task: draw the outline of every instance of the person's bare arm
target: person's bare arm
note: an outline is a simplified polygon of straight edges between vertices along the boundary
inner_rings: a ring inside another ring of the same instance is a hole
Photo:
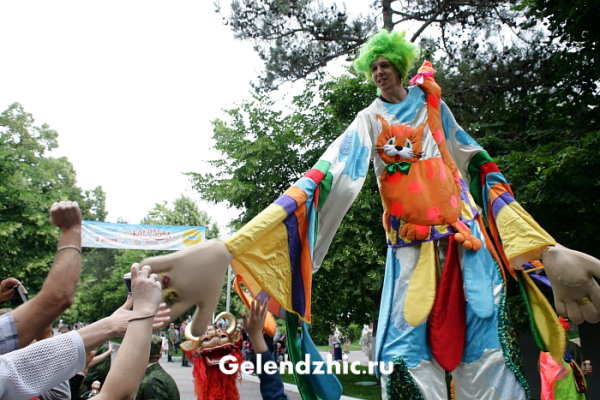
[[[97,397],[98,400],[107,399],[129,399],[133,398],[144,375],[147,365],[147,358],[140,355],[149,354],[152,330],[153,316],[157,313],[161,296],[161,285],[156,279],[156,274],[150,274],[150,267],[144,266],[140,271],[137,264],[133,264],[131,271],[132,279],[133,311],[133,317],[129,319],[129,323],[116,360],[110,370],[100,393]]]
[[[60,315],[68,307],[72,304],[75,291],[79,280],[81,265],[81,228],[82,220],[79,205],[75,202],[59,202],[52,205],[50,209],[50,221],[60,229],[61,233],[58,243],[58,249],[64,248],[57,252],[52,266],[38,295],[18,307],[12,312],[19,339],[20,347],[26,346]]]
[[[90,362],[86,365],[86,368],[90,368],[97,364],[101,362],[109,356],[114,352],[114,347],[112,343],[109,343],[109,347],[106,351],[99,355],[94,356]]]
[[[110,316],[102,319],[82,328],[77,331],[80,335],[83,341],[86,353],[93,350],[108,340],[117,337],[123,337],[128,327],[129,321],[133,318],[137,318],[140,313],[134,309],[132,311],[133,302],[133,298],[128,296],[127,301]],[[154,315],[154,319],[150,318],[153,330],[161,329],[170,319],[169,315],[171,312],[163,302],[159,307],[159,311]]]

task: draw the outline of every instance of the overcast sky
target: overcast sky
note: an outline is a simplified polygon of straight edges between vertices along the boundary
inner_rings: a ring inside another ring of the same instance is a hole
[[[52,155],[65,156],[74,164],[79,186],[86,190],[101,185],[107,194],[108,221],[115,222],[119,218],[135,224],[157,203],[166,200],[170,202],[182,194],[198,199],[183,172],[207,170],[205,160],[217,157],[212,147],[210,120],[224,116],[222,109],[230,108],[249,95],[250,83],[263,68],[250,43],[233,40],[232,32],[215,12],[212,1],[202,0],[157,1],[153,0],[88,1],[2,0],[0,4],[0,45],[3,59],[0,63],[0,112],[14,102],[19,102],[35,119],[35,125],[48,124],[59,133],[59,149]],[[199,203],[223,227],[232,215],[223,207]]]

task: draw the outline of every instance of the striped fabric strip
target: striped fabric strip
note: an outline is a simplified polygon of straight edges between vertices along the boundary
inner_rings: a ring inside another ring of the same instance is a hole
[[[284,222],[288,233],[288,249],[290,257],[290,266],[292,277],[292,304],[294,311],[298,312],[301,316],[305,316],[305,293],[303,283],[301,267],[301,243],[298,231],[298,221],[295,214],[291,214]]]
[[[511,193],[505,192],[498,196],[493,200],[492,207],[492,214],[494,218],[497,218],[498,212],[504,207],[515,201],[515,200]]]
[[[470,161],[469,160],[468,170],[470,177],[470,183],[469,188],[471,193],[477,204],[484,204],[482,190],[482,186],[480,176],[480,167],[484,164],[488,162],[493,162],[492,158],[489,155],[486,151],[480,151],[472,157]]]

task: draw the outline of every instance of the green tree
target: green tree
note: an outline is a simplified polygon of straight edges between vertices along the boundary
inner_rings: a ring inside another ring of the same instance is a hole
[[[64,157],[57,158],[48,156],[46,153],[56,148],[58,133],[45,124],[36,127],[33,116],[25,111],[21,104],[15,103],[0,114],[0,252],[3,261],[0,267],[0,276],[7,277],[12,276],[22,280],[32,295],[39,290],[53,260],[58,236],[58,229],[48,222],[48,209],[53,202],[63,200],[73,200],[79,202],[83,215],[90,219],[105,214],[104,203],[100,201],[104,196],[102,189],[98,187],[84,196],[81,189],[76,186],[76,175],[71,163]]]
[[[259,87],[269,89],[277,88],[282,82],[303,78],[323,68],[330,61],[343,56],[352,56],[356,50],[365,40],[379,29],[384,28],[390,30],[401,23],[411,23],[419,27],[409,40],[414,41],[434,28],[441,38],[434,48],[443,50],[450,54],[467,43],[471,44],[477,38],[487,39],[491,36],[503,35],[508,28],[516,32],[520,29],[515,17],[523,14],[513,7],[515,1],[475,0],[410,0],[406,1],[392,0],[377,0],[372,2],[372,12],[366,15],[350,15],[345,6],[335,2],[327,3],[315,0],[232,0],[231,12],[225,19],[237,38],[251,41],[260,57],[265,63],[265,71],[260,80]],[[381,26],[377,25],[381,14]]]
[[[197,204],[191,199],[182,195],[174,201],[173,208],[169,208],[167,202],[156,204],[152,210],[150,210],[148,214],[140,223],[145,224],[170,225],[179,226],[206,226],[206,239],[219,238],[219,228],[206,212],[199,209]]]

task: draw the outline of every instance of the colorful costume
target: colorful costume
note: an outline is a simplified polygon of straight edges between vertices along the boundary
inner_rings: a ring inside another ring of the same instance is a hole
[[[318,269],[337,228],[363,184],[371,157],[379,180],[384,210],[384,227],[387,233],[388,252],[376,344],[376,361],[393,361],[398,366],[388,390],[392,398],[415,398],[446,399],[445,370],[452,371],[456,385],[456,398],[523,399],[527,397],[526,383],[517,365],[516,352],[506,327],[504,273],[500,265],[518,265],[541,258],[542,250],[556,243],[514,199],[508,183],[488,154],[456,123],[450,110],[440,99],[441,91],[434,80],[431,65],[426,62],[414,80],[418,85],[410,88],[407,98],[399,103],[386,103],[379,98],[360,113],[344,133],[327,150],[317,164],[270,206],[225,243],[233,255],[234,269],[255,296],[270,299],[270,311],[283,315],[282,308],[310,322],[310,274]],[[485,218],[494,238],[489,238],[484,227]],[[393,153],[398,148],[412,150],[402,155]]]

